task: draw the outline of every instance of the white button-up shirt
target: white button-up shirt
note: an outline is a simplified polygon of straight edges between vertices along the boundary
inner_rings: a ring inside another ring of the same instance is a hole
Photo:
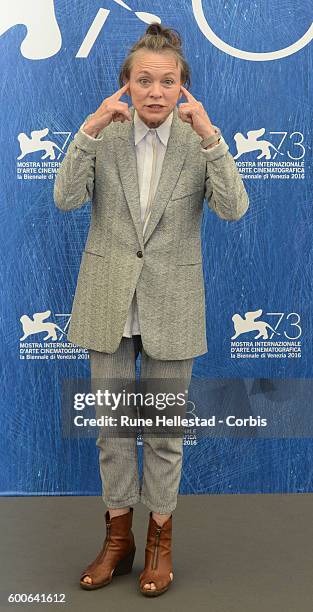
[[[150,181],[145,180],[146,174],[146,168],[150,168],[153,154],[152,147],[147,138],[149,128],[141,119],[135,109],[134,116],[134,135],[137,163],[137,169],[140,197],[141,219],[143,221],[146,209],[148,198],[150,185]],[[151,185],[152,193],[152,199],[155,194],[160,177],[165,153],[170,132],[173,116],[173,110],[165,121],[159,127],[155,128],[156,136],[156,164],[153,184]],[[128,315],[124,329],[123,336],[130,337],[133,335],[141,333],[139,324],[138,311],[136,296],[136,290],[129,308]]]

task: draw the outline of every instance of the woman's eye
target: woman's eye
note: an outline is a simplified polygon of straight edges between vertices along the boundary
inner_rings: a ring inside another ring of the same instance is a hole
[[[149,80],[145,78],[143,78],[139,79],[139,81],[140,83],[145,85],[145,84],[149,83]],[[174,81],[170,79],[168,79],[163,82],[167,85],[173,85],[174,83]]]

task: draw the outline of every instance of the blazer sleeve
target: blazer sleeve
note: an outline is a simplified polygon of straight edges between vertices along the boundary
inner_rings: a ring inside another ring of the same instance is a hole
[[[100,132],[96,138],[91,138],[79,128],[67,150],[66,154],[57,172],[54,185],[54,201],[56,205],[60,210],[67,211],[77,209],[87,202],[92,200],[93,196],[95,175],[95,162],[97,150],[102,144],[103,138]],[[82,125],[87,121],[92,114],[87,116]]]
[[[230,221],[240,219],[245,213],[249,206],[249,199],[243,182],[233,157],[229,151],[229,148],[222,135],[219,144],[207,149],[201,148],[201,152],[206,158],[205,197],[209,207],[221,218]]]

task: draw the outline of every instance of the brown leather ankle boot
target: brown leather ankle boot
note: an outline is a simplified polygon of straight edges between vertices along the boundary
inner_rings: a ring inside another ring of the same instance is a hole
[[[145,550],[145,567],[139,578],[140,582],[140,591],[146,596],[158,596],[165,592],[169,587],[172,581],[169,572],[173,572],[172,567],[171,542],[172,540],[172,514],[161,528],[152,517],[152,512],[150,512],[146,549]],[[144,584],[152,582],[156,585],[155,589],[144,588]]]
[[[106,536],[101,550],[95,560],[87,566],[80,576],[80,585],[83,589],[92,590],[106,586],[112,581],[112,576],[125,574],[131,572],[136,548],[132,529],[133,507],[129,512],[125,514],[110,518],[109,511],[105,512],[106,528]],[[87,575],[92,579],[92,583],[82,581]]]

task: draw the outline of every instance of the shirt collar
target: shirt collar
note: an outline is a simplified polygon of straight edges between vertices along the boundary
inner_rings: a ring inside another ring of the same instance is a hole
[[[135,146],[143,139],[150,128],[145,124],[139,116],[135,108],[134,117],[134,132]],[[173,110],[164,122],[160,126],[155,129],[162,143],[166,146],[169,138],[173,116]]]

